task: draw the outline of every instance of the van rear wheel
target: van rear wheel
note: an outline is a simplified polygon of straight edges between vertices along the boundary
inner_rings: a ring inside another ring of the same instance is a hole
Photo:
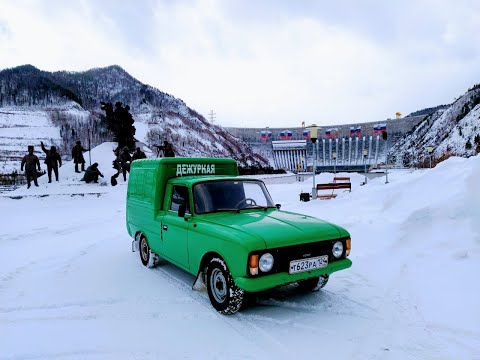
[[[150,249],[146,239],[143,235],[140,240],[139,248],[140,256],[142,263],[145,267],[148,264],[150,255]]]
[[[142,235],[140,239],[139,249],[140,257],[142,264],[147,267],[152,268],[156,266],[159,260],[158,255],[155,254],[150,248],[147,241],[146,237]]]

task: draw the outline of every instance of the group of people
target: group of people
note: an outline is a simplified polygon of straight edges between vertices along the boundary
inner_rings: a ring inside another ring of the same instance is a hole
[[[41,172],[40,162],[38,158],[34,153],[34,146],[30,145],[28,147],[28,154],[23,157],[21,164],[21,172],[25,167],[25,173],[27,181],[27,188],[31,188],[31,183],[33,180],[34,185],[38,187],[38,183],[37,179],[38,175],[37,170]],[[50,184],[52,181],[52,171],[54,172],[56,181],[59,181],[59,177],[58,170],[62,165],[62,160],[54,145],[48,150],[41,141],[41,147],[44,152],[46,156],[44,163],[46,164],[48,177]]]
[[[131,162],[135,160],[147,158],[145,154],[138,146],[133,154],[134,155],[130,155],[129,149],[126,145],[123,149],[117,148],[114,152],[116,156],[115,160],[113,162],[113,167],[118,172],[111,177],[111,183],[114,187],[117,183],[117,179],[120,174],[123,174],[124,181],[126,181],[127,175],[130,171]]]
[[[85,171],[84,179],[86,180],[93,179],[87,182],[94,181],[98,181],[98,176],[103,176],[98,170],[98,163],[94,163],[85,170],[85,160],[82,153],[89,150],[83,148],[80,141],[76,141],[75,145],[72,149],[72,158],[75,164],[75,172],[80,173]],[[27,183],[27,188],[30,188],[33,180],[34,185],[38,187],[38,172],[41,170],[39,158],[34,153],[34,145],[28,145],[28,154],[23,157],[21,164],[21,171],[25,171]],[[52,183],[52,171],[55,176],[55,180],[59,182],[59,169],[62,165],[62,160],[60,155],[57,150],[56,146],[51,146],[49,150],[45,147],[43,142],[41,142],[41,148],[46,155],[44,163],[47,165],[48,183]],[[81,167],[81,172],[79,169],[79,164]]]
[[[112,176],[111,181],[112,185],[116,185],[118,176],[122,174],[125,182],[127,179],[127,175],[130,171],[131,162],[138,159],[142,159],[146,158],[145,153],[138,146],[132,156],[129,149],[126,145],[123,149],[118,148],[114,152],[116,157],[113,163],[113,167],[117,170],[116,174]],[[85,172],[81,180],[87,183],[93,182],[97,183],[99,178],[104,176],[100,171],[96,162],[89,166],[85,170],[85,161],[83,153],[90,150],[83,148],[81,141],[77,141],[73,147],[71,155],[75,165],[75,172],[80,173]],[[27,188],[31,187],[32,180],[35,186],[39,186],[37,180],[38,174],[37,170],[41,171],[39,158],[34,153],[34,146],[28,145],[28,154],[23,157],[21,164],[21,171],[25,171],[27,183]],[[41,141],[41,147],[46,156],[44,163],[47,165],[48,182],[52,183],[52,172],[54,173],[56,182],[59,182],[59,169],[62,165],[62,161],[60,155],[57,151],[56,146],[52,146],[48,150]],[[159,151],[162,149],[165,157],[175,157],[172,145],[165,140],[163,146],[157,146]]]

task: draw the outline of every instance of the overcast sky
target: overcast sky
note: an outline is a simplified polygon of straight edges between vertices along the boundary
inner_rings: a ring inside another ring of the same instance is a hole
[[[0,69],[28,63],[47,71],[64,70],[79,71],[117,64],[141,81],[184,100],[187,105],[206,116],[211,109],[215,110],[217,123],[224,126],[287,127],[300,126],[302,121],[324,125],[383,120],[394,117],[397,110],[405,115],[418,109],[451,102],[480,80],[480,0],[363,1],[278,0],[130,1],[0,0]]]

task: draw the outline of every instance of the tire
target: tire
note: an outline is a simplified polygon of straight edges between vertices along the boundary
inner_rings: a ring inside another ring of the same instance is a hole
[[[321,275],[321,276],[301,281],[298,282],[298,286],[301,291],[306,292],[310,292],[317,291],[324,287],[327,283],[329,279],[329,275]]]
[[[213,258],[208,265],[207,270],[207,289],[209,298],[212,305],[217,311],[224,315],[230,315],[236,313],[242,306],[245,291],[236,286],[230,273],[224,261],[219,258]]]
[[[147,241],[146,237],[142,235],[140,239],[139,245],[139,249],[140,257],[142,264],[147,267],[152,268],[156,266],[159,260],[158,255],[155,254],[150,248]]]

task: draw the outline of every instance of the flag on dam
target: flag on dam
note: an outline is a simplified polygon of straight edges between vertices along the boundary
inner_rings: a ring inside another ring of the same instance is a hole
[[[338,128],[330,128],[332,129],[327,129],[325,132],[326,137],[331,138],[333,138],[338,137],[339,133]]]
[[[285,130],[280,133],[280,138],[283,140],[290,140],[292,137],[292,131],[288,130]]]
[[[383,133],[387,131],[387,125],[385,124],[378,124],[374,125],[374,135],[378,135]]]
[[[269,131],[265,130],[266,131],[262,131],[260,132],[261,138],[262,140],[266,141],[270,139],[272,135],[273,134]]]

